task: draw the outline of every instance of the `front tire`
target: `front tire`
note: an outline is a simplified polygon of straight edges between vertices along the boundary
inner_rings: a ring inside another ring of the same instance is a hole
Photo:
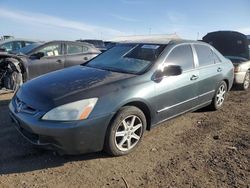
[[[133,151],[139,144],[143,136],[143,134],[146,128],[146,119],[144,114],[139,108],[132,106],[125,106],[120,109],[114,119],[111,123],[107,131],[106,136],[104,150],[108,153],[113,156],[118,156],[125,155]]]
[[[7,76],[4,79],[4,87],[7,89],[14,90],[12,91],[17,91],[22,84],[23,83],[22,74],[15,71],[10,71],[12,72],[9,72]]]
[[[211,110],[215,110],[214,111],[219,109],[222,108],[223,105],[226,97],[227,89],[227,85],[225,81],[223,81],[219,84],[218,88],[217,88],[214,96],[212,102],[209,107]]]

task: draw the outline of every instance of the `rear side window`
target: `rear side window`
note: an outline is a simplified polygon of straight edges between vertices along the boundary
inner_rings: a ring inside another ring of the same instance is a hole
[[[203,45],[195,45],[195,50],[196,50],[199,62],[199,66],[204,66],[213,64],[221,62],[220,61],[219,57],[213,52],[213,51],[210,47]]]
[[[166,60],[166,63],[177,65],[181,66],[184,71],[186,70],[193,69],[194,67],[194,62],[192,49],[190,45],[181,45],[176,47],[171,51]]]
[[[86,46],[82,46],[71,44],[67,44],[67,54],[76,54],[83,53],[88,51],[88,48]]]

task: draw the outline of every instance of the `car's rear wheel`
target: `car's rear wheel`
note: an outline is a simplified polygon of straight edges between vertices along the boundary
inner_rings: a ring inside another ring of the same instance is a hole
[[[210,107],[211,110],[216,110],[220,109],[223,105],[226,97],[227,89],[227,85],[225,81],[223,81],[219,84],[218,88],[217,88],[214,96],[212,102],[209,107]]]
[[[245,76],[243,84],[240,85],[240,89],[245,90],[247,90],[249,88],[250,82],[250,72],[248,71]]]
[[[141,140],[146,127],[146,119],[144,114],[141,110],[136,107],[132,106],[126,106],[122,108],[121,108],[117,114],[109,127],[107,131],[104,150],[113,156],[118,156],[125,155],[131,152],[137,147]]]

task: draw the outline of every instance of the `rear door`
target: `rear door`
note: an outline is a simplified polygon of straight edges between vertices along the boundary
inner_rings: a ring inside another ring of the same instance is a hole
[[[176,116],[189,110],[197,105],[198,97],[198,86],[199,74],[195,67],[194,60],[193,52],[190,44],[186,44],[175,46],[168,56],[165,62],[167,64],[172,64],[181,66],[183,70],[182,74],[178,76],[171,76],[163,78],[159,83],[155,83],[156,90],[157,94],[157,107],[158,121],[162,121],[172,117]]]
[[[44,53],[44,57],[43,57],[39,59],[31,59],[30,58],[28,67],[29,73],[29,79],[31,79],[38,76],[57,70],[65,68],[64,67],[64,63],[65,59],[63,53],[62,47],[62,43],[60,42],[53,42],[55,43],[50,43],[41,47],[41,48],[38,49],[33,53],[42,52]]]
[[[199,82],[199,87],[198,91],[199,97],[199,101],[200,103],[204,103],[210,101],[213,97],[216,89],[219,83],[223,78],[223,73],[222,75],[223,68],[221,60],[219,58],[214,52],[208,45],[198,44],[194,44],[195,52],[197,56],[198,60],[199,67],[198,68],[200,77]]]
[[[95,54],[91,53],[91,48],[88,46],[83,44],[83,45],[76,43],[66,43],[65,46],[65,67],[69,67],[75,65],[79,65],[84,63],[88,61],[97,55],[98,54]]]

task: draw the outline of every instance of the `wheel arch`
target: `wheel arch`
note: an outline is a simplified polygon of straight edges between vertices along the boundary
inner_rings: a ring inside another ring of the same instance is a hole
[[[146,130],[150,130],[151,129],[152,121],[153,117],[150,105],[146,102],[140,99],[135,99],[133,100],[132,100],[124,102],[121,104],[119,106],[115,111],[115,112],[110,122],[112,122],[114,118],[115,118],[117,113],[122,107],[129,106],[134,106],[140,109],[144,114],[146,118],[147,123]]]
[[[225,82],[227,86],[227,90],[229,91],[230,90],[229,86],[230,88],[229,81],[228,79],[227,79],[222,80]]]
[[[127,106],[134,106],[138,108],[144,113],[147,123],[146,130],[150,130],[151,126],[151,121],[152,119],[151,112],[148,106],[145,102],[139,101],[131,101],[133,102],[129,102],[123,105],[122,107]]]

